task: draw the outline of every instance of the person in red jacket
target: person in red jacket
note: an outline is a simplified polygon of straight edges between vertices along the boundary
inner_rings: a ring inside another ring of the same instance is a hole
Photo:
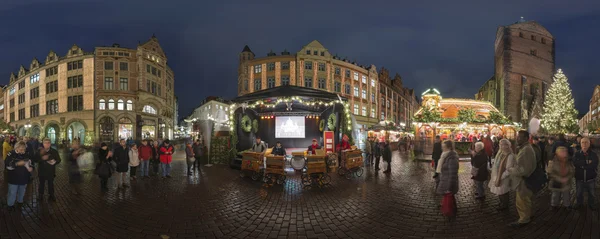
[[[152,156],[152,146],[148,145],[148,141],[144,139],[143,141],[142,139],[142,144],[138,149],[138,155],[141,162],[141,168],[142,176],[145,178],[149,178],[149,165],[150,159]]]
[[[170,174],[172,158],[172,154],[174,153],[174,147],[170,144],[170,140],[166,139],[163,143],[159,150],[160,158],[161,165],[163,174],[163,178],[171,178]]]
[[[351,146],[349,142],[349,137],[347,135],[343,135],[342,142],[337,146],[337,150],[340,151],[351,149]]]

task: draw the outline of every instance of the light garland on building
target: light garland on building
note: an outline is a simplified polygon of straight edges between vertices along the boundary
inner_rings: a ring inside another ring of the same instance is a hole
[[[273,108],[280,104],[285,104],[292,103],[296,102],[304,105],[313,106],[317,106],[322,105],[327,107],[336,104],[342,104],[344,107],[344,112],[346,116],[347,124],[347,129],[350,130],[352,129],[352,124],[349,107],[348,103],[340,100],[336,100],[328,102],[323,101],[319,100],[308,101],[302,100],[300,97],[294,96],[292,97],[285,97],[279,98],[273,103],[266,103],[261,100],[255,102],[251,104],[241,104],[243,105],[234,104],[230,105],[229,110],[229,125],[231,130],[235,129],[233,123],[234,116],[234,112],[239,108],[244,106],[253,109],[258,107]]]

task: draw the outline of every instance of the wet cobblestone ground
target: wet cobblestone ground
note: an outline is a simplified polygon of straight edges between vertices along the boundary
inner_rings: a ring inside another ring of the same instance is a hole
[[[240,178],[239,171],[222,165],[205,168],[189,177],[185,173],[185,162],[181,154],[177,154],[174,163],[173,178],[164,180],[158,178],[140,179],[131,182],[131,187],[126,189],[111,189],[105,193],[101,192],[99,179],[90,173],[85,175],[82,189],[83,195],[71,195],[65,163],[60,167],[56,181],[56,202],[38,201],[36,193],[31,194],[31,187],[37,187],[37,182],[29,185],[24,206],[19,210],[10,213],[6,207],[6,181],[0,183],[0,238],[14,239],[19,238],[584,238],[595,239],[600,238],[599,214],[588,209],[550,211],[548,191],[541,193],[535,200],[534,220],[531,224],[521,229],[512,229],[505,225],[517,219],[513,202],[510,212],[501,213],[496,211],[497,198],[490,195],[482,202],[474,200],[475,189],[470,179],[470,163],[461,163],[460,174],[460,191],[457,195],[459,213],[455,222],[449,222],[442,217],[437,206],[440,199],[434,195],[432,173],[429,163],[410,161],[395,151],[392,174],[376,173],[369,166],[362,177],[348,180],[331,173],[332,184],[323,188],[303,189],[299,175],[289,174],[286,184],[266,188],[260,183],[247,178]]]

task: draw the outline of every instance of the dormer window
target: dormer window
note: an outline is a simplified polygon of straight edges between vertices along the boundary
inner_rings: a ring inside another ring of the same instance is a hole
[[[72,50],[71,54],[73,55],[77,54],[77,50]]]
[[[324,56],[325,54],[325,52],[321,52],[321,56]]]
[[[313,55],[317,56],[318,55],[318,51],[313,51]]]
[[[311,51],[310,50],[306,50],[306,54],[309,55],[311,54]]]

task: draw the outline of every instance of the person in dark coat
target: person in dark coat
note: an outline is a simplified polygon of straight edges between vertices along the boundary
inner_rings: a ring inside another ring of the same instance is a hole
[[[391,171],[391,167],[392,153],[389,140],[386,140],[383,150],[383,159],[386,163],[387,162],[388,167],[387,168],[384,172],[385,173],[390,173]]]
[[[454,195],[458,192],[459,188],[458,172],[459,166],[459,158],[457,153],[455,150],[453,141],[447,140],[442,142],[442,148],[443,152],[438,165],[437,171],[440,175],[439,176],[440,179],[436,189],[437,194],[442,195],[451,194],[454,198]],[[457,210],[456,204],[454,204],[454,215],[456,215]]]
[[[573,164],[575,168],[576,192],[576,203],[572,208],[578,208],[584,204],[584,193],[588,193],[588,204],[591,209],[595,211],[598,209],[596,202],[595,185],[599,163],[599,159],[595,152],[590,149],[590,139],[586,137],[581,140],[581,150],[577,152],[573,158]]]
[[[285,148],[283,148],[281,143],[278,141],[277,143],[276,141],[276,145],[273,149],[272,152],[273,155],[280,156],[285,156],[286,154]]]
[[[442,153],[442,148],[440,136],[439,135],[435,137],[435,142],[433,146],[432,157],[433,162],[434,160],[434,169],[436,169]],[[436,172],[435,172],[433,177],[436,178],[440,175]]]
[[[198,168],[196,169],[200,170],[200,161],[202,157],[203,151],[203,146],[201,143],[200,139],[197,139],[193,145],[193,149],[195,160],[193,166],[193,168]]]
[[[485,150],[485,144],[482,142],[476,142],[475,145],[475,151],[471,151],[472,178],[476,185],[477,190],[477,194],[476,199],[481,200],[485,199],[485,190],[484,183],[488,178],[489,175],[487,167],[489,158],[488,154]]]
[[[115,180],[118,188],[122,187],[124,188],[128,187],[127,182],[127,173],[129,169],[129,151],[126,146],[126,141],[121,138],[119,146],[114,149],[113,156],[113,160],[115,161],[116,165],[117,179]]]
[[[16,143],[13,150],[7,154],[5,161],[5,166],[7,170],[8,193],[7,198],[7,205],[10,211],[14,210],[15,201],[21,206],[24,202],[24,196],[27,185],[30,181],[31,173],[33,170],[33,163],[26,153],[26,142],[21,141]]]
[[[105,191],[108,190],[108,180],[111,176],[113,171],[111,163],[112,159],[112,152],[108,150],[108,147],[106,143],[102,143],[100,146],[99,153],[98,151],[99,162],[97,166],[96,174],[98,175],[101,180],[101,190]]]
[[[82,181],[82,177],[78,161],[80,155],[84,154],[84,150],[80,148],[80,144],[79,141],[74,140],[72,144],[71,143],[71,148],[69,156],[70,156],[69,160],[71,164],[69,166],[69,181],[72,191],[73,195],[80,195],[81,193],[79,185],[80,185]]]
[[[49,138],[43,138],[43,146],[36,155],[35,160],[38,166],[38,177],[39,181],[38,192],[38,200],[41,201],[44,199],[44,194],[46,181],[48,185],[49,201],[55,201],[54,188],[54,182],[56,167],[56,165],[60,164],[61,160],[60,156],[57,150],[51,148],[51,142]]]
[[[554,144],[552,151],[552,154],[555,154],[557,148],[561,146],[568,148],[569,155],[572,156],[573,156],[574,152],[572,147],[568,144],[564,134],[560,134],[559,133],[558,138]]]
[[[159,151],[159,142],[157,141],[153,141],[151,145],[152,145],[152,158],[150,163],[151,163],[154,175],[157,176],[159,175],[159,167],[160,163],[158,149]]]

